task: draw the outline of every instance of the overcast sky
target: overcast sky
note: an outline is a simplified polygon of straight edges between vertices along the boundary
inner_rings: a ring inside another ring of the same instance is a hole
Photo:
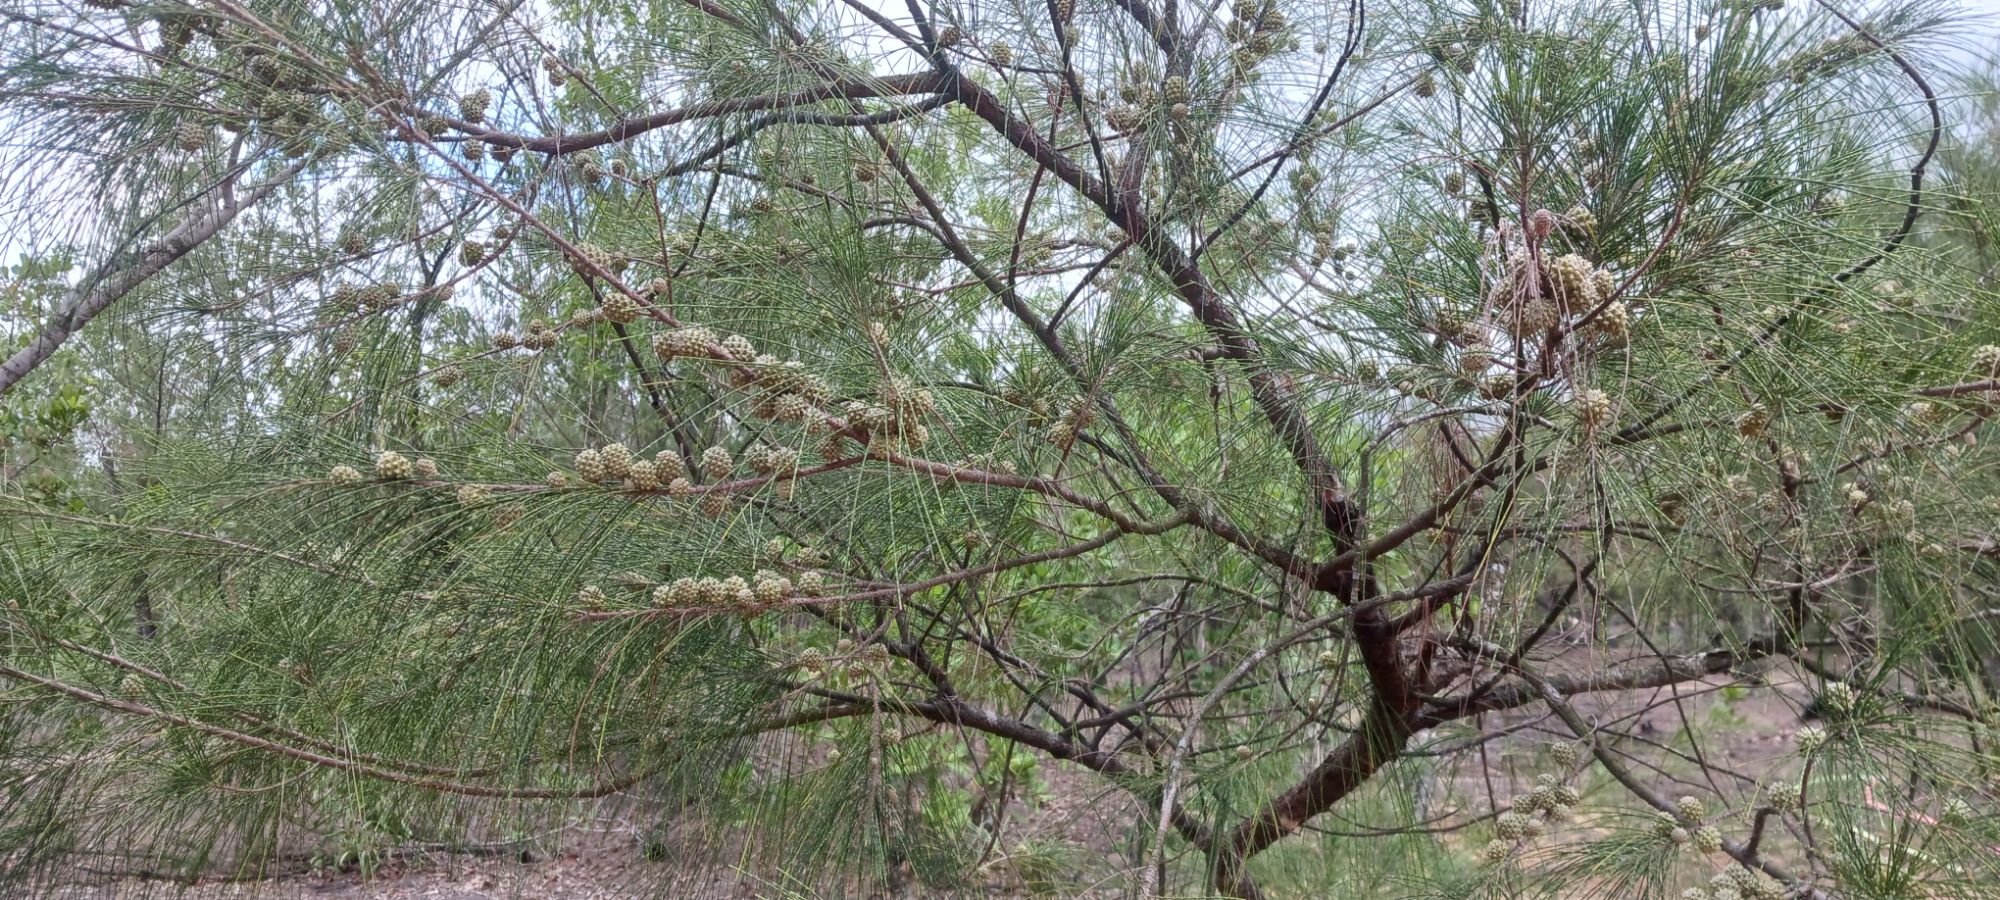
[[[2000,0],[1965,0],[1967,7],[1986,17],[1979,29],[1985,39],[1975,42],[1976,46],[1981,44],[1988,54],[2000,53]]]
[[[13,264],[27,248],[26,238],[33,234],[47,235],[46,227],[20,228],[20,223],[7,221],[8,217],[32,212],[15,204],[36,197],[52,199],[60,194],[38,177],[36,183],[27,187],[24,193],[17,195],[22,186],[0,178],[0,264]],[[1978,18],[1974,26],[1946,39],[1954,49],[1955,54],[1970,59],[2000,57],[2000,0],[1954,0],[1960,8]],[[907,14],[900,0],[865,0],[869,5],[881,7],[891,18],[904,18]],[[14,166],[6,165],[10,152],[16,150],[0,137],[0,171],[19,170]],[[1879,0],[1846,0],[1841,4],[1849,9],[1866,10]],[[0,324],[0,336],[5,334],[5,326]],[[1812,1],[1804,0],[1795,7]]]

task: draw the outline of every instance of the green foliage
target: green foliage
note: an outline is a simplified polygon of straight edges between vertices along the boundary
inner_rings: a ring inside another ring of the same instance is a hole
[[[678,895],[725,874],[787,897],[1018,890],[1036,896],[1774,896],[1984,896],[2000,878],[1994,719],[2000,681],[1994,416],[2000,378],[2000,111],[1991,77],[1949,69],[1959,9],[1919,0],[1852,11],[1767,3],[1104,4],[491,4],[0,2],[0,103],[11,129],[0,196],[0,322],[12,348],[60,342],[0,403],[0,891],[51,895],[90,871],[259,876],[293,863],[369,874],[418,850],[559,849],[609,809],[634,838],[634,894]],[[246,208],[211,238],[174,238],[239,197]]]

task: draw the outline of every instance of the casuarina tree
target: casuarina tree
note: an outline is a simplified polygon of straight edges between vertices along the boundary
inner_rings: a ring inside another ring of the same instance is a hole
[[[305,862],[370,868],[413,851],[560,850],[584,819],[614,818],[638,848],[630,894],[699,896],[725,881],[776,895],[1025,891],[1062,896],[1981,897],[2000,889],[2000,757],[1994,756],[2000,313],[1992,253],[2000,153],[1990,88],[1959,75],[1962,11],[1928,2],[1694,2],[1010,0],[371,3],[365,0],[7,0],[0,10],[7,284],[0,641],[0,850],[7,892],[46,893],[87,872],[242,878]]]

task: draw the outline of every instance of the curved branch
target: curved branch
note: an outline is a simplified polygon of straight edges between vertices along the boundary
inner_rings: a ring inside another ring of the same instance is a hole
[[[659,767],[655,765],[625,776],[577,789],[523,787],[515,788],[484,786],[417,776],[299,748],[132,702],[114,698],[54,679],[36,675],[6,666],[0,666],[0,676],[24,682],[122,714],[157,720],[232,742],[326,768],[352,772],[366,777],[459,795],[508,799],[591,799],[607,796],[635,785],[657,772]]]

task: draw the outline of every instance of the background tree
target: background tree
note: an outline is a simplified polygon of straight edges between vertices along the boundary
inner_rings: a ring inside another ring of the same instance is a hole
[[[366,866],[401,847],[511,841],[612,803],[650,821],[640,888],[680,896],[731,859],[774,891],[965,890],[994,877],[1057,893],[1285,895],[1990,896],[2000,877],[1990,658],[2000,503],[1986,431],[2000,390],[2000,313],[1992,279],[1993,107],[1937,74],[1954,9],[1930,4],[1490,4],[874,3],[92,4],[8,3],[1,11],[10,170],[9,483],[0,660],[0,846],[11,888],[44,890],[72,866],[257,874],[297,853]],[[1014,839],[1023,812],[1105,796],[1119,822],[1072,849]]]

